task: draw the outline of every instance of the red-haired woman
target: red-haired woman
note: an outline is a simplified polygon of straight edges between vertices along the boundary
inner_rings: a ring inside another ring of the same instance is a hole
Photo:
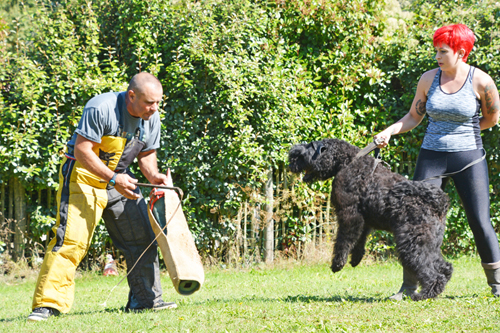
[[[473,47],[475,39],[473,32],[463,24],[443,26],[435,32],[433,40],[436,52],[435,58],[439,67],[424,73],[419,80],[415,96],[410,110],[403,118],[375,136],[376,141],[384,141],[378,147],[387,146],[391,135],[407,132],[416,127],[427,113],[429,121],[415,169],[414,180],[422,180],[432,177],[464,170],[446,178],[429,180],[444,189],[450,177],[452,178],[465,210],[468,222],[474,235],[476,244],[488,282],[495,296],[500,296],[500,251],[497,237],[490,220],[489,181],[486,160],[480,160],[484,155],[480,131],[498,124],[500,105],[498,91],[492,78],[484,72],[467,64],[466,60]],[[404,270],[402,287],[398,293],[390,298],[397,300],[416,291],[417,281],[412,271]],[[467,167],[471,163],[479,160],[480,162]]]

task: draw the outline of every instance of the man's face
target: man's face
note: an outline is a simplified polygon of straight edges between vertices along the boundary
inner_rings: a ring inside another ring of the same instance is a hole
[[[161,86],[150,83],[146,83],[144,87],[142,93],[137,93],[130,89],[127,93],[130,101],[130,107],[128,110],[131,115],[135,117],[139,117],[145,120],[149,120],[156,111],[158,111],[159,104],[162,98],[163,92]]]

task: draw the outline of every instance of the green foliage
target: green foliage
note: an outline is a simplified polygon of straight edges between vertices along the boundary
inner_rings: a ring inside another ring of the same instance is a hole
[[[57,6],[53,7],[40,6],[35,10],[26,11],[16,21],[18,25],[27,26],[23,34],[11,33],[3,42],[5,52],[0,57],[0,106],[2,110],[0,117],[0,180],[5,181],[14,176],[18,176],[28,192],[41,189],[52,190],[57,187],[60,156],[65,152],[65,145],[74,130],[86,102],[91,97],[102,92],[122,89],[127,80],[123,78],[123,71],[113,59],[111,54],[101,48],[99,38],[99,28],[96,15],[89,4],[82,2],[82,6],[70,7]],[[36,248],[36,244],[44,244],[49,230],[55,223],[55,207],[43,208],[33,204],[29,209],[32,222],[29,229],[30,242],[33,252],[44,248]],[[104,59],[97,59],[102,54],[109,55]]]
[[[31,40],[21,41],[27,46],[11,54],[9,61],[1,67],[0,76],[9,84],[9,89],[4,89],[3,96],[6,106],[0,118],[0,162],[3,166],[0,172],[0,177],[5,180],[17,174],[28,190],[50,187],[55,187],[60,156],[81,115],[84,103],[93,95],[123,87],[122,72],[111,58],[99,61],[98,56],[102,51],[99,44],[97,18],[90,6],[82,6],[71,11],[60,8],[48,9],[44,7],[24,19],[39,22],[33,27],[37,32]]]
[[[331,136],[343,137],[354,143],[364,143],[376,124],[376,108],[385,88],[384,73],[377,67],[376,40],[384,29],[380,13],[382,6],[378,1],[356,1],[347,3],[296,1],[277,3],[243,1],[190,3],[177,7],[158,0],[145,3],[141,1],[120,2],[108,1],[99,5],[103,41],[117,50],[117,59],[127,65],[129,74],[139,70],[147,70],[157,74],[163,83],[165,94],[162,117],[164,126],[160,156],[162,168],[171,167],[175,183],[185,189],[187,195],[184,205],[192,222],[199,225],[192,230],[200,230],[198,241],[208,246],[230,232],[231,226],[223,227],[221,221],[234,218],[244,199],[250,198],[255,202],[262,202],[259,192],[268,169],[284,166],[289,148],[295,143]]]
[[[198,2],[91,0],[76,0],[32,7],[14,22],[31,30],[0,35],[0,108],[0,180],[19,175],[28,190],[56,188],[59,159],[88,99],[101,92],[123,90],[130,77],[139,71],[149,71],[161,79],[165,95],[161,111],[162,127],[162,147],[158,152],[161,169],[172,168],[175,184],[185,190],[184,209],[200,248],[224,254],[224,245],[234,237],[234,222],[245,200],[255,207],[265,203],[261,189],[271,168],[280,178],[276,185],[282,185],[287,153],[294,143],[336,136],[361,147],[366,145],[374,134],[401,118],[409,109],[419,77],[424,71],[434,68],[432,34],[436,27],[457,22],[465,23],[475,31],[478,40],[469,62],[486,71],[499,83],[499,7],[494,1],[411,1],[407,7],[411,14],[402,12],[395,1],[360,0],[346,1],[323,0],[259,1],[239,0],[227,1],[213,0]],[[331,182],[319,183],[309,187],[300,182],[292,182],[293,205],[279,216],[289,232],[278,241],[286,247],[311,238],[313,215],[309,207],[325,205]],[[409,133],[395,137],[383,157],[392,167],[411,178],[411,171],[403,168],[407,161],[415,161],[425,130],[425,123]],[[450,254],[473,251],[474,243],[455,192],[450,188],[452,203],[444,248]],[[483,137],[491,170],[493,222],[499,219],[498,194],[500,189],[498,131],[497,127],[485,132]],[[373,253],[384,254],[393,248],[391,235],[375,233],[369,246]],[[97,233],[105,247],[107,235]],[[36,214],[35,220],[43,225],[42,218]]]

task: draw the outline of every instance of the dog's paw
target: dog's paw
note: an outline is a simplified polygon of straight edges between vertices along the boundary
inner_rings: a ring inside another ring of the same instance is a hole
[[[352,257],[350,261],[350,263],[352,267],[356,267],[361,261],[362,260],[362,256],[360,257]]]
[[[361,261],[364,256],[365,250],[364,252],[364,248],[362,251],[358,251],[352,252],[351,256],[350,263],[352,267],[356,267]]]
[[[413,301],[421,301],[427,298],[421,293],[415,293],[417,292],[413,293],[410,296]]]
[[[331,267],[332,272],[334,272],[334,273],[339,271],[342,270],[342,269],[345,265],[345,263],[337,262],[338,261],[333,261]]]

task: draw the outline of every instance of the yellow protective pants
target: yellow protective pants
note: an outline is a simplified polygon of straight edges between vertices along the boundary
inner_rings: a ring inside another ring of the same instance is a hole
[[[75,284],[74,278],[77,267],[88,251],[96,225],[103,218],[113,243],[124,255],[129,269],[133,266],[143,252],[154,238],[147,214],[146,205],[143,198],[136,200],[128,200],[111,187],[101,183],[74,159],[66,158],[61,166],[59,178],[60,184],[57,197],[58,214],[56,224],[53,230],[55,234],[47,249],[39,275],[33,299],[32,308],[49,307],[56,309],[63,313],[68,313],[74,301]],[[135,309],[150,308],[161,299],[162,292],[159,277],[159,268],[157,246],[152,246],[144,255],[137,266],[128,277],[130,290],[127,308]],[[82,184],[83,177],[88,184]]]
[[[103,210],[107,203],[107,192],[105,188],[101,189],[88,185],[75,182],[76,171],[66,180],[63,171],[70,172],[72,170],[63,170],[62,166],[59,178],[60,184],[57,196],[58,211],[56,224],[53,229],[56,237],[49,243],[39,275],[33,299],[33,309],[37,307],[52,307],[63,313],[68,313],[74,299],[74,278],[77,266],[85,256],[90,245],[94,230],[102,215]],[[69,169],[71,164],[77,162],[66,159],[62,165]],[[64,225],[61,227],[61,217]]]

